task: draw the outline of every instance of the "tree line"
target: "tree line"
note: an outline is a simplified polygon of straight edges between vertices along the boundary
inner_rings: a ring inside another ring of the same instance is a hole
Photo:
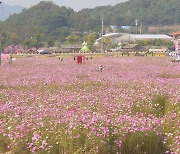
[[[70,36],[77,36],[81,39],[88,34],[92,32],[95,32],[95,37],[99,37],[101,34],[101,17],[104,16],[104,23],[105,31],[110,31],[110,25],[116,25],[120,27],[123,25],[127,25],[135,27],[135,20],[138,19],[138,24],[149,25],[169,25],[180,24],[180,0],[129,0],[129,1],[112,6],[107,6],[97,7],[93,9],[84,9],[77,12],[70,8],[62,6],[58,6],[51,2],[42,2],[28,9],[24,9],[21,14],[15,14],[11,16],[4,22],[0,22],[0,28],[2,45],[15,44],[13,45],[20,44],[33,45],[35,42],[32,38],[37,38],[35,37],[40,36],[42,42],[50,46],[54,43],[59,42],[67,42],[68,36],[71,38]],[[37,46],[42,46],[43,44],[41,43]],[[131,32],[135,32],[134,28]],[[36,41],[36,46],[38,44]]]

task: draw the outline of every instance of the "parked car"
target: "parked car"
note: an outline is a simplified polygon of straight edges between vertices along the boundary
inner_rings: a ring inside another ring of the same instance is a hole
[[[170,52],[175,51],[175,47],[173,46],[171,47],[169,47],[168,50]]]
[[[51,54],[51,52],[46,50],[45,50],[41,52],[39,53],[41,54]]]

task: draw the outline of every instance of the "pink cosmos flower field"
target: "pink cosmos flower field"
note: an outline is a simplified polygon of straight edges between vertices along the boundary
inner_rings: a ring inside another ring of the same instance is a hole
[[[7,152],[27,154],[34,153],[71,154],[80,153],[107,154],[138,154],[142,153],[155,154],[180,154],[180,67],[180,63],[172,63],[170,57],[103,57],[86,60],[85,64],[76,64],[72,57],[64,57],[64,61],[59,61],[57,57],[45,57],[43,58],[28,57],[24,58],[17,58],[10,66],[7,61],[3,61],[0,70],[1,74],[0,81],[0,152]],[[97,69],[101,65],[104,67],[102,73]]]

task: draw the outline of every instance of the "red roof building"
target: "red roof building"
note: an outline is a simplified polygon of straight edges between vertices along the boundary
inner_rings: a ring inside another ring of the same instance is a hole
[[[178,32],[176,32],[170,33],[170,35],[176,38],[180,38],[180,31]]]

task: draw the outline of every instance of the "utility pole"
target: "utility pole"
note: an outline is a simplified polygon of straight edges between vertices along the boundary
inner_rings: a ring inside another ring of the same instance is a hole
[[[1,52],[2,46],[1,42],[2,38],[1,37],[2,37],[0,33],[0,64],[1,66]],[[0,1],[0,5],[2,2],[3,1]]]
[[[103,38],[104,24],[104,20],[102,15],[102,33],[101,31],[102,35],[102,39],[101,42],[102,40],[101,45],[101,52],[103,53],[104,52],[103,45],[104,42],[102,41],[104,41]]]
[[[140,30],[140,34],[142,34],[142,21],[140,27],[140,28],[139,32]]]
[[[136,34],[138,34],[138,19],[135,19],[136,30]]]
[[[130,33],[129,35],[129,53],[130,51]]]

